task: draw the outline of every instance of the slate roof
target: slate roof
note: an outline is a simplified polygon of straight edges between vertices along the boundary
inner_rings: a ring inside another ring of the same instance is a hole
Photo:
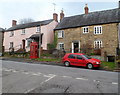
[[[47,20],[34,22],[23,24],[16,25],[12,27],[11,27],[5,31],[11,31],[21,29],[33,27],[40,26],[40,23],[42,25],[46,25],[53,21],[53,19],[49,19],[51,20]]]
[[[120,8],[117,8],[115,9],[102,11],[92,12],[88,14],[77,15],[75,16],[67,17],[63,18],[61,22],[59,23],[55,29],[56,30],[71,28],[80,27],[93,25],[104,24],[111,23],[120,22]]]
[[[0,32],[4,32],[5,30],[2,28],[0,28]]]

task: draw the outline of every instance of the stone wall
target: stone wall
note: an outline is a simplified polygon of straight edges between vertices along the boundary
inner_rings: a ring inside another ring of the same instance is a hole
[[[72,47],[72,41],[76,40],[79,41],[80,41],[80,48],[84,48],[86,45],[86,48],[88,43],[90,45],[89,48],[94,49],[94,41],[98,39],[98,40],[102,40],[102,46],[103,46],[101,50],[101,55],[104,56],[104,52],[106,51],[108,56],[109,55],[115,56],[116,54],[116,49],[118,46],[118,23],[112,23],[110,24],[98,25],[88,26],[89,28],[89,33],[84,34],[83,32],[83,28],[82,27],[74,28],[67,29],[63,29],[64,33],[64,37],[62,38],[58,38],[58,43],[60,42],[64,43],[64,47],[66,52],[70,52],[70,50]],[[95,36],[94,31],[94,26],[102,26],[102,34],[96,34]],[[55,32],[57,36],[57,32],[61,30],[57,30]],[[58,49],[58,46],[57,47]]]

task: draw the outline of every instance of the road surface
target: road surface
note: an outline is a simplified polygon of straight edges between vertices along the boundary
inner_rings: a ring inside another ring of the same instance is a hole
[[[2,60],[2,67],[0,70],[1,72],[2,70],[2,93],[102,93],[118,93],[118,73],[116,72],[105,71],[97,70],[91,70],[83,68],[77,67],[70,67],[58,66],[39,64],[33,64],[22,62],[18,62]]]

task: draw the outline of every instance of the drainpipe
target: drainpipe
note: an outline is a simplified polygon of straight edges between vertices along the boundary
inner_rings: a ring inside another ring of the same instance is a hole
[[[39,59],[41,56],[41,23],[40,25],[39,28],[40,26],[39,33]]]

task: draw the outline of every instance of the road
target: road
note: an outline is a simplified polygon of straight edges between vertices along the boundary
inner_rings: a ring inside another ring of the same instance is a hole
[[[118,93],[118,73],[116,72],[105,71],[95,70],[91,70],[83,68],[71,67],[58,66],[39,64],[31,64],[22,62],[18,62],[2,60],[2,69],[0,69],[2,72],[2,93]]]

